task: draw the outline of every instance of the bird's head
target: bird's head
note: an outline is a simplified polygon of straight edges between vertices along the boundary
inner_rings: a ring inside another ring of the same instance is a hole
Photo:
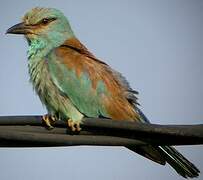
[[[60,45],[66,40],[74,36],[73,32],[66,17],[64,16],[62,12],[56,9],[52,8],[40,8],[36,7],[38,8],[33,8],[33,9],[26,13],[22,20],[22,22],[13,26],[7,30],[7,33],[14,34],[21,34],[25,35],[26,39],[27,39],[29,44],[36,41],[40,41],[53,47],[56,47]]]

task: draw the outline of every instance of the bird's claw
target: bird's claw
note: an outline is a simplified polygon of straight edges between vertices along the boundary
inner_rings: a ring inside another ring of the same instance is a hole
[[[53,116],[47,115],[47,114],[42,117],[42,122],[45,123],[46,127],[50,130],[54,128],[52,125],[52,124],[56,122],[56,118]]]
[[[80,124],[79,120],[78,122],[72,121],[74,120],[69,119],[68,122],[68,127],[72,130],[70,131],[77,132],[81,131]]]

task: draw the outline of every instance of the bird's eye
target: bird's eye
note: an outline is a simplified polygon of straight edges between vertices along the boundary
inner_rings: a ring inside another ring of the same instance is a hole
[[[41,22],[43,22],[41,23],[45,25],[49,23],[49,19],[45,18],[44,19],[43,18]]]
[[[51,22],[57,19],[55,18],[45,18],[41,20],[41,23],[44,25],[46,25]]]

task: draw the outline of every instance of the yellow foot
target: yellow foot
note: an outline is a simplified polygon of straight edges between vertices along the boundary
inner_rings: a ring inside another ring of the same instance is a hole
[[[53,116],[51,116],[47,114],[42,117],[42,122],[45,123],[45,124],[48,129],[52,129],[55,128],[51,125],[56,122],[57,119]]]
[[[76,130],[77,132],[81,131],[80,125],[80,121],[76,122],[70,119],[68,121],[68,126],[71,130],[71,131],[75,132]]]

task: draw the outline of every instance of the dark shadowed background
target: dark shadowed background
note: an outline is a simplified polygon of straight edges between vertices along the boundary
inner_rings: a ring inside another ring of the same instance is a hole
[[[5,35],[6,29],[19,22],[25,12],[35,6],[52,7],[62,10],[69,19],[73,29],[78,38],[99,58],[103,60],[127,77],[132,87],[140,92],[139,101],[144,112],[153,123],[170,124],[192,124],[203,123],[203,26],[203,0],[122,0],[100,1],[88,0],[84,1],[74,0],[43,1],[37,0],[33,1],[21,0],[17,1],[7,0],[0,2],[0,48],[1,52],[0,65],[0,115],[24,115],[43,114],[47,112],[33,91],[28,77],[26,52],[28,47],[23,37],[12,35]],[[162,180],[178,180],[183,179],[168,166],[160,166],[124,148],[118,147],[65,147],[59,148],[0,149],[0,179],[5,180],[33,180],[46,179],[51,180],[64,179],[79,180],[83,179],[94,180],[124,180],[147,180],[151,179]],[[186,157],[194,162],[202,172],[198,180],[203,179],[203,146],[186,146],[178,148]]]

